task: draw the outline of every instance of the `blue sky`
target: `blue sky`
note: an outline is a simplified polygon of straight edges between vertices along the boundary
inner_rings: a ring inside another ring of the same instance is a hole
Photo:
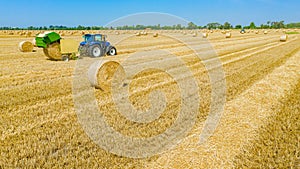
[[[83,26],[100,25],[104,25],[120,17],[132,14],[144,12],[158,12],[167,13],[181,17],[198,25],[205,25],[210,22],[216,22],[223,23],[227,21],[234,25],[238,24],[247,25],[252,21],[259,25],[268,21],[278,21],[283,20],[287,23],[292,22],[300,22],[300,0],[207,0],[203,1],[197,0],[90,0],[86,1],[82,0],[26,0],[0,0],[0,26],[17,26],[21,27],[59,25],[72,26],[85,25]],[[152,22],[160,22],[158,18],[158,21],[152,20]]]

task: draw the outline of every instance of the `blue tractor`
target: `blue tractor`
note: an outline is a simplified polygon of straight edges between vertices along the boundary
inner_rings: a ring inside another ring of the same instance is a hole
[[[98,34],[85,34],[83,37],[84,41],[80,43],[79,49],[80,56],[81,56],[100,57],[106,55],[117,55],[117,51],[115,47],[110,44],[110,42],[106,41],[106,35]]]

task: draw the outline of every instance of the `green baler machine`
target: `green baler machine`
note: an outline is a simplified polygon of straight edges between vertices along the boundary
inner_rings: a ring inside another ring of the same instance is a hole
[[[61,38],[60,35],[55,32],[45,32],[41,34],[39,34],[37,35],[35,41],[36,39],[36,46],[38,47],[47,48],[48,46],[49,45],[56,42],[60,43],[59,42]]]
[[[62,60],[67,61],[71,58],[76,58],[76,54],[78,53],[78,46],[79,46],[77,42],[71,39],[64,39],[57,33],[48,31],[37,35],[35,39],[37,47],[42,48],[45,55],[52,60]]]

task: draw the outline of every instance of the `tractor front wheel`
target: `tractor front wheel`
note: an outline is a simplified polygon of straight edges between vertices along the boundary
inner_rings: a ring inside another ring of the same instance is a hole
[[[117,52],[115,47],[111,47],[109,51],[108,50],[108,55],[114,56],[112,55],[117,55]]]

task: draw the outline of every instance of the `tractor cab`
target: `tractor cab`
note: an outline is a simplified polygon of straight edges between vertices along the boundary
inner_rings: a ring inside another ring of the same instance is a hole
[[[83,40],[80,44],[79,49],[80,55],[84,56],[85,55],[93,57],[98,57],[106,55],[104,54],[112,55],[116,55],[116,48],[106,41],[106,35],[98,34],[86,34],[83,36]]]
[[[98,34],[93,34],[95,35],[89,34],[87,34],[83,36],[84,42],[91,42],[96,41],[101,42],[102,41],[106,41],[106,35]]]

